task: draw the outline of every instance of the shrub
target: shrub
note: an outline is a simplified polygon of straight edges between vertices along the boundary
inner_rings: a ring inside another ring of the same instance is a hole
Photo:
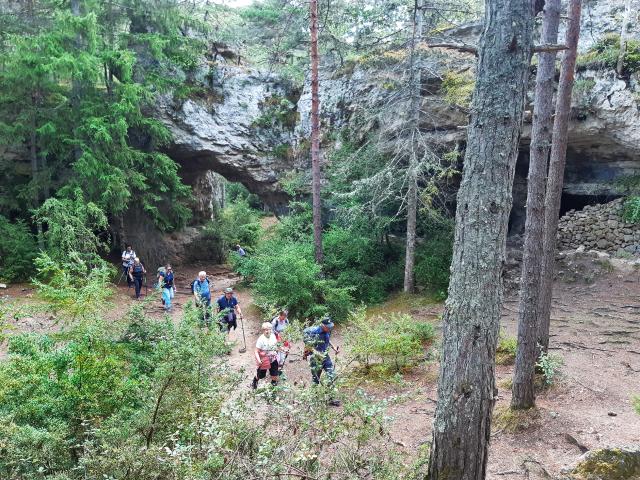
[[[609,34],[599,40],[585,53],[578,56],[577,63],[578,69],[602,69],[607,68],[612,69],[616,68],[620,51],[620,37],[616,34]],[[627,74],[633,73],[640,70],[640,44],[637,40],[629,39],[627,42],[623,63],[623,71]]]
[[[98,261],[96,266],[91,266],[77,252],[69,252],[66,262],[58,262],[51,258],[48,254],[43,252],[35,260],[37,271],[37,276],[34,280],[39,296],[48,302],[50,308],[56,313],[60,313],[72,319],[85,319],[101,312],[107,304],[107,300],[113,292],[110,281],[113,273],[112,267],[103,260]]]
[[[258,212],[251,208],[246,200],[239,200],[224,208],[221,212],[216,224],[220,234],[225,250],[233,247],[238,244],[250,249],[258,243],[260,235],[261,229]]]
[[[624,203],[622,216],[625,221],[629,223],[640,223],[640,196],[635,196],[635,195],[627,198]]]
[[[0,215],[0,278],[7,281],[16,281],[27,280],[33,273],[33,260],[37,254],[37,247],[35,239],[24,222],[19,220],[12,224],[6,217]]]
[[[274,239],[262,243],[254,254],[242,261],[239,272],[253,282],[258,302],[264,306],[275,305],[288,308],[292,318],[309,319],[316,318],[328,313],[338,320],[346,317],[353,303],[351,292],[352,288],[339,287],[333,279],[321,278],[321,268],[314,262],[312,243],[293,242]]]
[[[432,341],[435,335],[433,325],[426,322],[418,322],[409,315],[393,314],[386,318],[379,317],[367,318],[364,308],[360,308],[350,315],[349,327],[345,335],[345,342],[349,349],[367,369],[374,363],[379,363],[386,369],[400,370],[415,363],[417,359],[424,358],[424,346]]]
[[[560,368],[563,364],[563,360],[560,356],[547,353],[548,352],[541,352],[536,365],[542,372],[545,386],[549,386],[553,385],[554,381],[558,377]]]
[[[368,303],[382,302],[392,290],[402,284],[402,265],[400,265],[400,255],[397,248],[382,246],[375,240],[358,232],[338,227],[332,227],[323,234],[323,247],[325,255],[323,269],[328,276],[334,279],[339,286],[354,288],[353,295],[356,300]]]

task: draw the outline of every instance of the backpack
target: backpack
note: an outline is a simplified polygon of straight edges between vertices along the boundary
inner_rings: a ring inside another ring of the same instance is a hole
[[[313,327],[308,327],[303,330],[303,341],[306,348],[313,349],[316,345],[318,341],[318,334],[314,331],[315,327],[311,326]]]

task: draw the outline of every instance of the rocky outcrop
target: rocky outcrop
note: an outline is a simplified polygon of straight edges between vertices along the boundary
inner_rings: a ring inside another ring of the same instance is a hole
[[[640,225],[627,223],[622,217],[623,205],[622,198],[605,204],[586,206],[583,210],[577,211],[571,210],[560,219],[558,234],[559,247],[561,250],[574,249],[581,247],[588,250],[593,249],[621,254],[640,254]]]
[[[297,92],[287,83],[276,77],[239,66],[217,66],[209,84],[200,84],[193,97],[185,99],[177,99],[167,94],[160,98],[155,110],[155,116],[167,126],[172,135],[172,141],[166,152],[181,165],[180,173],[187,183],[194,185],[205,171],[214,171],[231,181],[243,183],[250,191],[259,195],[265,203],[275,208],[287,202],[287,196],[277,182],[283,173],[293,168],[294,158],[287,155],[294,140],[293,128],[296,116],[295,107]]]

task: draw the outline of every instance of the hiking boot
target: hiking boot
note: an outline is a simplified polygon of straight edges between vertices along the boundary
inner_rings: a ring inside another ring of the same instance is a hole
[[[251,384],[251,388],[254,390],[256,390],[258,385],[258,380],[255,376]]]

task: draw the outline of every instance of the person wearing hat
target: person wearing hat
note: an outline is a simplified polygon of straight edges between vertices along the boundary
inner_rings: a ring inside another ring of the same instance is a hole
[[[336,354],[340,351],[331,343],[330,339],[331,333],[334,327],[331,317],[325,316],[322,320],[319,326],[311,327],[306,328],[303,332],[303,336],[305,340],[305,350],[303,355],[303,359],[310,358],[310,365],[313,384],[320,384],[320,376],[323,370],[331,382],[335,376],[333,364],[329,355],[329,348],[333,349]]]
[[[233,289],[229,287],[225,289],[224,295],[217,300],[218,310],[222,315],[219,321],[221,330],[226,330],[228,333],[233,327],[234,331],[237,327],[237,316],[243,316],[237,299],[233,293]]]
[[[283,332],[289,327],[288,312],[285,310],[280,310],[278,314],[273,318],[271,322],[274,334],[281,347],[278,352],[278,359],[279,369],[278,376],[282,378],[283,370],[290,348],[290,342],[284,338]]]
[[[278,371],[279,369],[277,357],[278,351],[278,343],[272,328],[271,323],[266,322],[262,324],[262,333],[256,342],[256,346],[254,354],[257,370],[251,385],[253,389],[257,388],[259,380],[266,378],[267,371],[269,372],[272,386],[276,386],[278,382]]]

